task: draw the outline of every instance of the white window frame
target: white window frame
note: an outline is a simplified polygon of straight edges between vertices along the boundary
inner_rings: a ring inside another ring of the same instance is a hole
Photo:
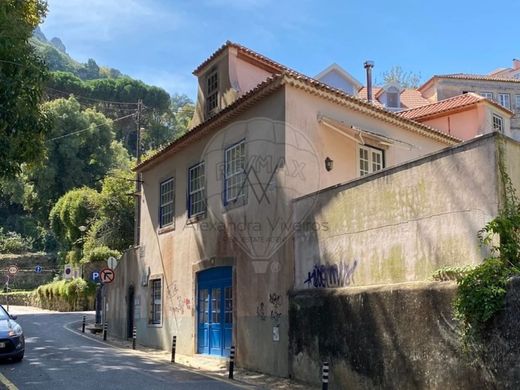
[[[516,111],[519,112],[520,112],[520,95],[516,94],[518,95],[515,95],[515,103]]]
[[[496,114],[493,114],[492,120],[493,122],[493,130],[502,133],[504,132],[504,121],[502,117]]]
[[[150,314],[150,318],[149,323],[156,326],[162,324],[163,295],[163,287],[162,278],[152,278],[149,283],[151,291]],[[157,285],[158,283],[159,291],[157,295]]]
[[[201,216],[206,214],[206,203],[205,192],[206,188],[205,179],[205,162],[200,162],[193,166],[188,169],[188,217],[191,218]],[[196,211],[194,207],[195,204],[200,205],[200,209],[199,207]],[[199,176],[193,176],[197,174],[197,172]],[[194,202],[195,197],[200,199],[196,199]],[[196,186],[193,184],[197,184]]]
[[[481,96],[488,99],[493,101],[494,100],[494,96],[493,92],[481,92],[480,95]]]
[[[160,183],[159,196],[159,225],[161,228],[164,227],[169,226],[174,224],[175,216],[175,182],[173,176],[172,178],[167,179]],[[167,196],[171,191],[171,200]],[[166,189],[171,183],[171,190]],[[169,215],[168,219],[166,219],[165,215]]]
[[[246,180],[246,175],[245,171],[246,167],[246,160],[245,139],[237,143],[232,145],[225,149],[224,154],[224,205],[227,205],[231,203],[236,203],[241,198],[245,198],[247,189]],[[230,196],[230,190],[236,188],[238,191],[235,196]]]
[[[359,145],[357,157],[358,171],[360,177],[362,177],[378,171],[384,169],[385,162],[384,157],[384,151],[381,149],[375,148],[368,145]],[[362,158],[364,153],[366,153],[366,158]],[[366,165],[363,163],[366,162]]]
[[[512,108],[511,107],[511,101],[510,94],[508,93],[499,93],[498,96],[498,103],[504,107],[505,107],[508,109]],[[506,102],[507,99],[507,104],[505,104]]]

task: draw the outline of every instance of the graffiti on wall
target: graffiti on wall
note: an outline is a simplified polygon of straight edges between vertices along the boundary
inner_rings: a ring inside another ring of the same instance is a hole
[[[274,293],[270,293],[269,296],[269,301],[271,305],[272,309],[271,310],[271,319],[273,323],[274,327],[275,326],[279,325],[280,321],[280,318],[282,314],[280,310],[281,310],[281,296],[278,294]]]
[[[338,264],[315,264],[312,269],[307,275],[307,279],[303,282],[308,286],[306,287],[322,288],[345,287],[351,285],[354,281],[354,274],[357,267],[358,261],[356,259],[351,263],[347,263],[342,261]]]
[[[171,286],[169,290],[170,300],[170,308],[174,314],[184,314],[186,310],[189,313],[191,310],[191,303],[190,299],[186,297],[182,297],[179,293],[178,288],[175,281]]]
[[[281,309],[282,303],[282,299],[280,295],[276,293],[269,293],[269,308],[266,308],[266,304],[262,301],[257,307],[257,317],[264,322],[267,318],[267,313],[270,309],[270,317],[274,327],[275,326],[279,325],[281,316],[282,316]]]

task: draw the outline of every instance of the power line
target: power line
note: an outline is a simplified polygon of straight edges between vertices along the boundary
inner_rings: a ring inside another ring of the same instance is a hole
[[[61,93],[63,94],[72,95],[76,98],[79,98],[103,103],[112,104],[117,104],[134,105],[136,106],[140,103],[132,102],[122,102],[112,101],[100,99],[92,98],[80,95],[77,95],[73,93],[56,89],[50,87],[46,87],[46,89]]]
[[[108,123],[103,123],[98,125],[92,126],[92,125],[86,128],[69,133],[56,137],[47,140],[47,142],[53,141],[67,137],[73,135],[79,134],[81,133],[107,124]],[[112,122],[120,121],[121,120],[131,117],[135,115],[135,113],[131,113],[133,114],[126,115],[112,120]]]

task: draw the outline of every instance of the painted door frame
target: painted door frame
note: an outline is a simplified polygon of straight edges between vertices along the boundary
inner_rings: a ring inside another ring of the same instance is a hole
[[[220,266],[201,270],[196,273],[196,278],[195,299],[196,305],[195,328],[195,349],[197,354],[206,354],[214,356],[229,356],[229,349],[232,344],[234,333],[233,325],[234,321],[233,298],[235,297],[233,283],[233,266]],[[218,291],[218,312],[215,312],[219,321],[213,323],[214,315],[213,304],[216,302],[212,295]],[[211,340],[218,336],[220,345],[214,348]],[[203,301],[201,301],[201,291],[206,291],[204,297],[208,297]],[[200,318],[201,314],[207,319],[205,322],[200,323]],[[204,304],[204,313],[201,312],[201,303]],[[226,310],[229,303],[231,306],[231,311]],[[206,337],[202,341],[200,337]]]

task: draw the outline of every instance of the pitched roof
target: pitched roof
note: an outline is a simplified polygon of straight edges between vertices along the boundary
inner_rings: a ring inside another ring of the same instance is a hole
[[[228,40],[218,49],[205,60],[192,72],[194,75],[198,75],[206,66],[221,54],[228,48],[236,48],[239,52],[248,57],[270,68],[275,73],[280,73],[283,71],[287,71],[291,70],[291,69],[273,60],[246,47]]]
[[[400,98],[401,104],[403,108],[413,108],[428,104],[430,104],[430,101],[423,97],[419,91],[415,89],[411,88],[405,88],[401,93]],[[364,87],[358,91],[358,97],[359,97],[365,100],[367,99],[367,91],[366,87]],[[383,92],[383,88],[379,87],[373,87],[373,97],[379,96]],[[376,99],[374,99],[373,103],[378,106],[383,107],[383,105]]]
[[[315,78],[313,79],[319,80],[326,75],[334,71],[341,75],[344,79],[346,79],[352,83],[355,89],[359,89],[362,88],[362,85],[357,79],[336,63],[333,63],[326,68],[317,75],[313,77]]]
[[[484,101],[497,107],[511,114],[512,112],[494,102],[474,93],[468,93],[460,95],[419,107],[399,112],[397,115],[409,119],[418,120],[440,115],[446,113],[457,110],[458,111],[472,106],[480,102]]]
[[[398,125],[406,129],[449,144],[461,143],[461,140],[431,127],[397,115],[360,99],[347,94],[340,90],[329,86],[319,81],[292,71],[285,71],[270,77],[223,109],[215,115],[204,122],[196,126],[184,135],[161,149],[156,153],[136,166],[133,171],[141,171],[156,164],[161,156],[166,156],[183,147],[203,137],[216,128],[225,124],[259,100],[269,95],[284,85],[290,85],[355,110],[392,124]]]
[[[514,83],[520,83],[520,79],[509,78],[505,77],[501,77],[493,75],[482,75],[474,74],[456,73],[458,74],[435,75],[433,76],[417,89],[420,91],[424,89],[428,85],[436,79],[457,79],[468,80],[489,81],[505,82]]]

